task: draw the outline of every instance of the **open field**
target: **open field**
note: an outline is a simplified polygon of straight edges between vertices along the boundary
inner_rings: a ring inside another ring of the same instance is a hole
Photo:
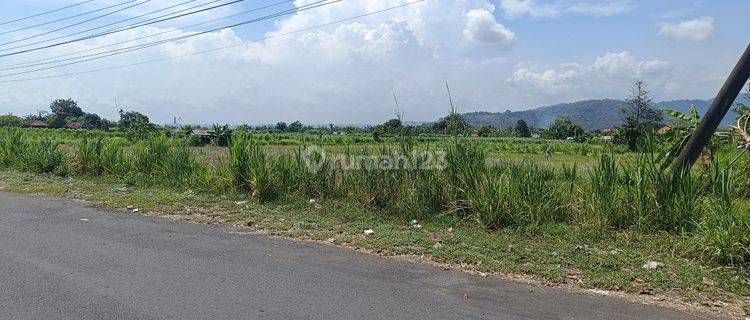
[[[428,260],[465,270],[527,276],[545,283],[628,293],[650,301],[683,304],[739,315],[750,301],[750,207],[747,198],[746,158],[741,158],[730,171],[726,165],[738,154],[729,146],[720,148],[719,162],[705,174],[697,167],[692,175],[674,177],[658,169],[651,153],[606,152],[606,145],[530,139],[484,139],[443,136],[408,138],[392,137],[381,143],[366,141],[356,144],[321,142],[329,157],[322,159],[305,152],[305,146],[316,145],[303,135],[280,138],[265,134],[236,132],[229,147],[190,147],[186,140],[158,135],[134,142],[114,133],[18,130],[1,130],[0,135],[0,189],[7,191],[45,194],[79,198],[107,207],[137,206],[143,210],[203,222],[230,221],[278,235],[325,241],[387,255],[425,256]],[[546,144],[557,146],[550,160],[543,156]],[[298,144],[274,142],[287,141],[298,137]],[[383,166],[383,159],[401,159]],[[651,261],[654,269],[643,267]],[[372,236],[362,235],[371,228]]]

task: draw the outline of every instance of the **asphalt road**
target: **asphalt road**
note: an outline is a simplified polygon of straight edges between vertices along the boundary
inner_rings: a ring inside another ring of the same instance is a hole
[[[85,207],[74,201],[0,193],[0,319],[639,319],[699,319],[676,311],[601,296],[571,293],[548,287],[534,287],[493,277],[483,277],[376,257],[321,244],[302,243],[265,236],[233,233],[228,227],[217,227],[180,223],[123,212],[107,212]]]

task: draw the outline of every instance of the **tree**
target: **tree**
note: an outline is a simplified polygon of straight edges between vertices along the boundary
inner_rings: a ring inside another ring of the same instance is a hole
[[[743,103],[739,102],[739,104],[738,102],[733,110],[738,116],[737,118],[738,120],[744,116],[742,115],[746,115],[750,114],[750,105],[748,104]],[[747,85],[747,89],[745,95],[746,99],[750,101],[750,81]]]
[[[67,117],[63,114],[53,114],[47,119],[48,127],[51,128],[64,128],[67,123]]]
[[[631,90],[631,96],[626,100],[626,104],[621,110],[625,117],[625,123],[620,129],[619,133],[627,144],[630,150],[635,151],[640,140],[647,134],[652,133],[661,126],[663,118],[662,113],[657,110],[653,107],[653,103],[649,95],[646,85],[643,81],[637,81],[633,86]]]
[[[381,142],[381,138],[380,130],[376,129],[372,131],[372,135],[374,142]]]
[[[496,131],[494,127],[490,125],[481,125],[477,132],[478,136],[483,137],[489,137],[494,136]]]
[[[653,103],[649,95],[650,92],[647,90],[646,85],[643,81],[637,81],[633,86],[631,90],[631,96],[626,101],[626,105],[621,109],[627,121],[646,128],[658,129],[662,123],[663,117],[661,112],[653,107]]]
[[[96,114],[90,113],[85,113],[84,115],[78,118],[78,122],[79,121],[83,124],[92,126],[100,129],[104,128],[104,123],[100,116]]]
[[[214,137],[213,135],[214,145],[221,147],[228,147],[232,136],[232,131],[229,127],[229,125],[223,125],[214,124],[213,129]]]
[[[403,128],[401,120],[399,119],[394,118],[387,121],[383,124],[383,128],[386,133],[396,134],[400,132]]]
[[[80,107],[78,106],[77,102],[71,99],[55,99],[50,105],[50,109],[52,113],[59,116],[68,117],[79,117],[84,115],[84,113]]]
[[[449,115],[441,119],[433,125],[434,130],[438,133],[449,134],[464,134],[468,133],[471,129],[471,125],[459,114],[455,112],[451,112]]]
[[[435,128],[435,126],[428,123],[423,123],[416,127],[416,133],[421,134],[434,134],[436,133]]]
[[[276,130],[280,131],[282,132],[286,130],[288,126],[287,127],[287,123],[283,122],[277,122],[276,127],[275,125]]]
[[[585,136],[585,130],[579,125],[566,116],[558,116],[554,122],[554,123],[549,126],[547,131],[548,138],[559,139],[576,138],[580,138]]]
[[[141,126],[150,124],[149,118],[145,115],[139,112],[135,111],[128,111],[126,112],[122,110],[119,110],[120,118],[118,125],[124,129],[128,129],[132,126],[137,124]]]
[[[736,124],[732,126],[733,132],[739,142],[738,147],[746,150],[750,149],[750,105],[742,103],[738,103],[734,110],[737,115]],[[746,185],[750,185],[750,166],[749,168],[746,161],[745,164],[742,168],[744,175],[748,177],[747,180]],[[748,83],[746,97],[750,101],[750,83]]]
[[[453,100],[449,86],[446,81],[446,89],[448,97],[449,103],[450,108],[448,116],[444,117],[434,124],[434,130],[439,133],[448,133],[456,135],[460,134],[464,134],[468,133],[471,129],[471,125],[457,112],[457,109],[453,102]]]
[[[517,135],[521,137],[531,137],[531,132],[527,124],[523,119],[519,119],[517,122],[514,130]]]
[[[300,121],[295,121],[288,126],[288,131],[293,132],[299,132],[303,131],[304,126],[303,125]]]
[[[662,164],[662,168],[664,169],[671,164],[685,146],[695,130],[699,126],[701,119],[699,114],[695,105],[689,106],[689,114],[673,109],[663,109],[663,112],[676,120],[672,129],[663,134],[666,145],[666,151],[659,154],[659,159]],[[707,173],[715,158],[716,148],[716,137],[712,136],[702,151],[700,157],[704,173]]]
[[[26,125],[26,121],[23,119],[17,116],[11,114],[7,114],[5,115],[0,115],[0,127],[22,127]]]

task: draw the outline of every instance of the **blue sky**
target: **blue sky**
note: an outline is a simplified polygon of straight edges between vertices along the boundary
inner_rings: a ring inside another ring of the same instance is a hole
[[[706,98],[713,96],[750,39],[750,28],[747,23],[750,1],[740,0],[707,1],[567,0],[430,0],[361,19],[260,42],[248,42],[269,35],[284,33],[403,4],[410,0],[347,0],[304,12],[103,59],[10,77],[11,71],[0,71],[0,80],[19,80],[31,77],[51,77],[41,80],[2,83],[0,87],[0,113],[27,114],[46,107],[51,99],[67,96],[78,100],[85,109],[116,118],[115,104],[148,113],[159,123],[177,116],[190,123],[268,123],[299,120],[310,123],[379,123],[393,116],[392,91],[399,95],[408,120],[434,120],[445,114],[447,108],[443,82],[448,81],[461,111],[489,111],[520,110],[549,104],[596,98],[624,98],[632,81],[645,79],[656,100]],[[138,37],[171,31],[167,34],[136,42],[140,44],[208,29],[208,24],[187,31],[179,28],[279,1],[247,1],[206,13],[68,45],[0,58],[0,67],[85,50],[100,54],[102,45],[112,45]],[[3,1],[0,22],[75,3],[81,0]],[[33,39],[42,40],[123,19],[187,0],[153,0],[107,18]],[[78,7],[0,27],[2,32],[119,3],[125,0],[97,0]],[[0,35],[1,43],[32,36],[85,18]],[[268,10],[212,24],[213,27],[307,4],[312,0],[297,0]],[[107,71],[87,73],[92,70],[156,59],[168,59],[161,62]],[[231,49],[181,58],[177,56],[234,44]],[[197,0],[189,5],[203,4],[210,0]]]

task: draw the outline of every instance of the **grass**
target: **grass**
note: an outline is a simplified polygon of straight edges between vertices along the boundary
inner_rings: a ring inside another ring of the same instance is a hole
[[[675,296],[689,302],[716,301],[733,302],[738,313],[750,295],[747,270],[735,268],[714,268],[685,254],[693,250],[693,238],[682,236],[677,237],[665,232],[645,235],[634,231],[621,231],[602,236],[580,227],[557,223],[545,224],[539,233],[507,228],[497,232],[486,232],[484,226],[475,221],[452,217],[428,218],[418,221],[422,228],[418,229],[408,224],[409,218],[388,215],[352,199],[317,199],[318,208],[304,197],[292,196],[266,203],[254,201],[243,203],[245,196],[224,194],[218,196],[159,186],[127,186],[121,182],[104,176],[63,177],[2,170],[0,174],[0,190],[76,198],[107,208],[122,208],[135,204],[141,211],[177,216],[181,219],[204,223],[231,222],[275,235],[322,241],[334,238],[337,244],[390,256],[402,255],[427,256],[431,260],[458,268],[482,272],[529,275],[546,283],[560,285],[573,282],[576,286],[632,293],[637,294],[649,287],[659,294]],[[648,261],[661,261],[666,267],[646,271],[641,266]],[[373,229],[376,233],[371,236],[362,235],[365,229]]]
[[[488,141],[454,137],[425,143],[421,137],[405,137],[395,143],[372,145],[339,145],[332,148],[339,157],[309,156],[304,146],[273,149],[268,145],[275,137],[248,132],[236,132],[226,148],[211,152],[195,152],[186,140],[158,134],[136,142],[124,142],[116,138],[82,137],[75,146],[64,148],[52,139],[29,138],[22,130],[0,130],[0,168],[7,169],[5,188],[12,191],[60,194],[62,186],[91,195],[87,199],[122,207],[124,199],[158,212],[191,216],[197,211],[218,219],[235,221],[278,234],[321,240],[335,237],[339,243],[389,255],[429,255],[433,260],[483,272],[529,274],[553,283],[575,279],[582,287],[632,292],[655,289],[689,299],[722,299],[741,302],[749,296],[747,278],[750,265],[750,205],[742,189],[747,179],[718,161],[708,172],[697,171],[676,175],[662,169],[657,160],[658,142],[652,139],[645,147],[653,151],[635,154],[601,154],[592,163],[544,163],[528,159],[492,159]],[[48,179],[46,184],[19,184],[19,171],[46,175],[24,176]],[[572,146],[574,160],[590,156],[588,151],[601,149],[602,145]],[[649,260],[664,262],[667,267],[649,271],[639,267]],[[415,229],[406,223],[412,219],[421,219],[424,229]],[[119,195],[110,190],[117,185],[133,192]],[[361,234],[363,229],[375,229],[377,236],[365,237]],[[188,204],[194,212],[188,215],[182,204]],[[236,202],[246,202],[252,205],[237,207]],[[441,170],[423,167],[436,164]],[[311,205],[309,197],[319,199]],[[310,164],[320,169],[311,172]]]

